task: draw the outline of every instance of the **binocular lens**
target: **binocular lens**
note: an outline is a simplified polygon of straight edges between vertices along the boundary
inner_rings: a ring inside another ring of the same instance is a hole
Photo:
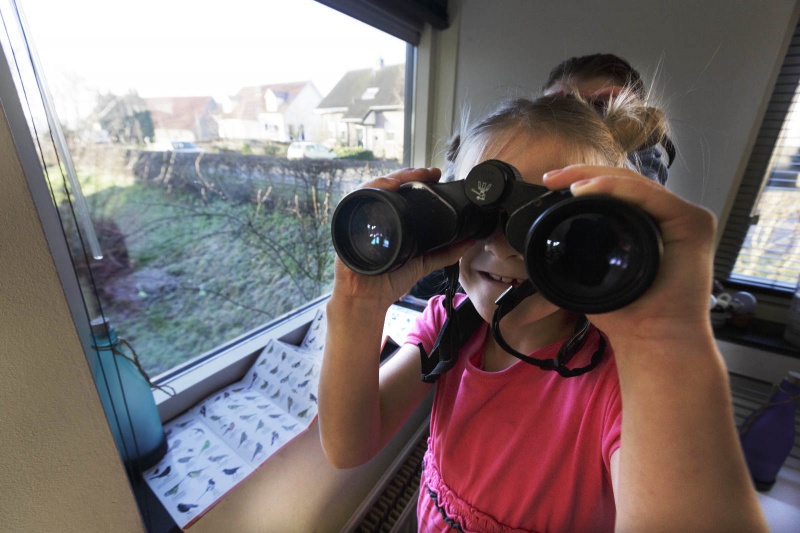
[[[386,191],[364,189],[351,194],[347,201],[341,203],[334,214],[333,225],[333,242],[337,253],[348,267],[362,274],[373,275],[383,273],[397,266],[398,262],[402,262],[409,253],[407,249],[408,232],[403,221],[404,207],[396,197]]]
[[[573,199],[544,213],[533,227],[527,243],[526,267],[533,283],[550,301],[564,308],[587,313],[598,313],[613,310],[626,305],[637,298],[649,287],[657,271],[660,257],[660,241],[657,228],[651,219],[632,206],[606,198]]]
[[[399,237],[399,223],[392,215],[391,211],[384,209],[376,202],[371,200],[365,200],[356,206],[349,219],[349,233],[351,237],[350,245],[355,255],[366,265],[380,265],[391,261],[395,252],[396,241]]]

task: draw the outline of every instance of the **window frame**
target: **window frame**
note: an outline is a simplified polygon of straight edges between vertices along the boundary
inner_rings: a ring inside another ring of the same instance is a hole
[[[731,199],[724,225],[721,229],[714,261],[714,277],[723,284],[726,290],[750,292],[755,295],[759,304],[756,311],[757,318],[770,324],[768,337],[780,336],[779,327],[786,324],[789,306],[794,290],[771,286],[766,283],[748,282],[730,278],[740,250],[744,244],[754,211],[763,186],[769,178],[768,174],[781,129],[791,107],[791,95],[800,85],[800,22],[795,20],[794,29],[787,35],[782,62],[777,65],[770,83],[772,90],[766,102],[760,123],[757,127],[749,154],[746,159],[742,177],[735,193]],[[778,342],[778,349],[786,349],[785,344]]]

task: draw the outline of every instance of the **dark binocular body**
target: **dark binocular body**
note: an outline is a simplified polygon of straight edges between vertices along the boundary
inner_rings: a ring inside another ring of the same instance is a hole
[[[418,182],[406,183],[396,191],[366,188],[357,190],[343,198],[334,212],[332,223],[333,244],[341,260],[353,271],[367,275],[379,275],[400,267],[412,258],[468,238],[486,238],[499,226],[509,243],[523,258],[527,275],[535,288],[553,303],[563,308],[584,313],[601,313],[621,308],[638,298],[651,284],[657,272],[662,252],[660,232],[654,220],[640,208],[608,196],[573,197],[568,190],[552,190],[524,182],[515,168],[499,160],[489,160],[475,166],[464,181],[430,184]]]

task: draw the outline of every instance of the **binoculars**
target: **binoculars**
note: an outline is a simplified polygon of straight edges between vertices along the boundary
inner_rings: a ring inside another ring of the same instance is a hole
[[[603,313],[624,307],[642,295],[656,277],[663,248],[659,228],[653,219],[640,208],[612,197],[598,195],[573,197],[568,189],[552,191],[544,187],[524,182],[515,167],[498,160],[488,160],[473,167],[464,181],[431,184],[419,182],[405,183],[397,191],[369,188],[359,189],[345,196],[335,210],[332,221],[333,245],[340,258],[351,270],[364,275],[378,275],[397,269],[412,258],[466,239],[488,237],[499,226],[508,242],[523,258],[527,275],[536,290],[557,306],[582,313]]]

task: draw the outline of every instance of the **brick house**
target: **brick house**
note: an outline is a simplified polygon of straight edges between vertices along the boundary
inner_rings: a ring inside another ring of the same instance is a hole
[[[323,143],[330,147],[342,146],[361,147],[373,151],[376,157],[403,160],[405,76],[405,64],[394,65],[348,71],[324,99],[318,105],[316,111],[322,119]]]
[[[316,141],[321,140],[320,117],[313,111],[323,98],[311,81],[302,82],[274,84],[244,87],[223,104],[222,111],[217,117],[220,138],[235,140],[254,140],[288,142],[294,140],[305,140]]]
[[[219,110],[219,105],[211,96],[199,96],[197,97],[165,97],[143,98],[145,105],[150,114],[153,124],[156,141],[180,140],[189,141],[202,141],[215,139],[219,136],[217,124],[214,116]]]

